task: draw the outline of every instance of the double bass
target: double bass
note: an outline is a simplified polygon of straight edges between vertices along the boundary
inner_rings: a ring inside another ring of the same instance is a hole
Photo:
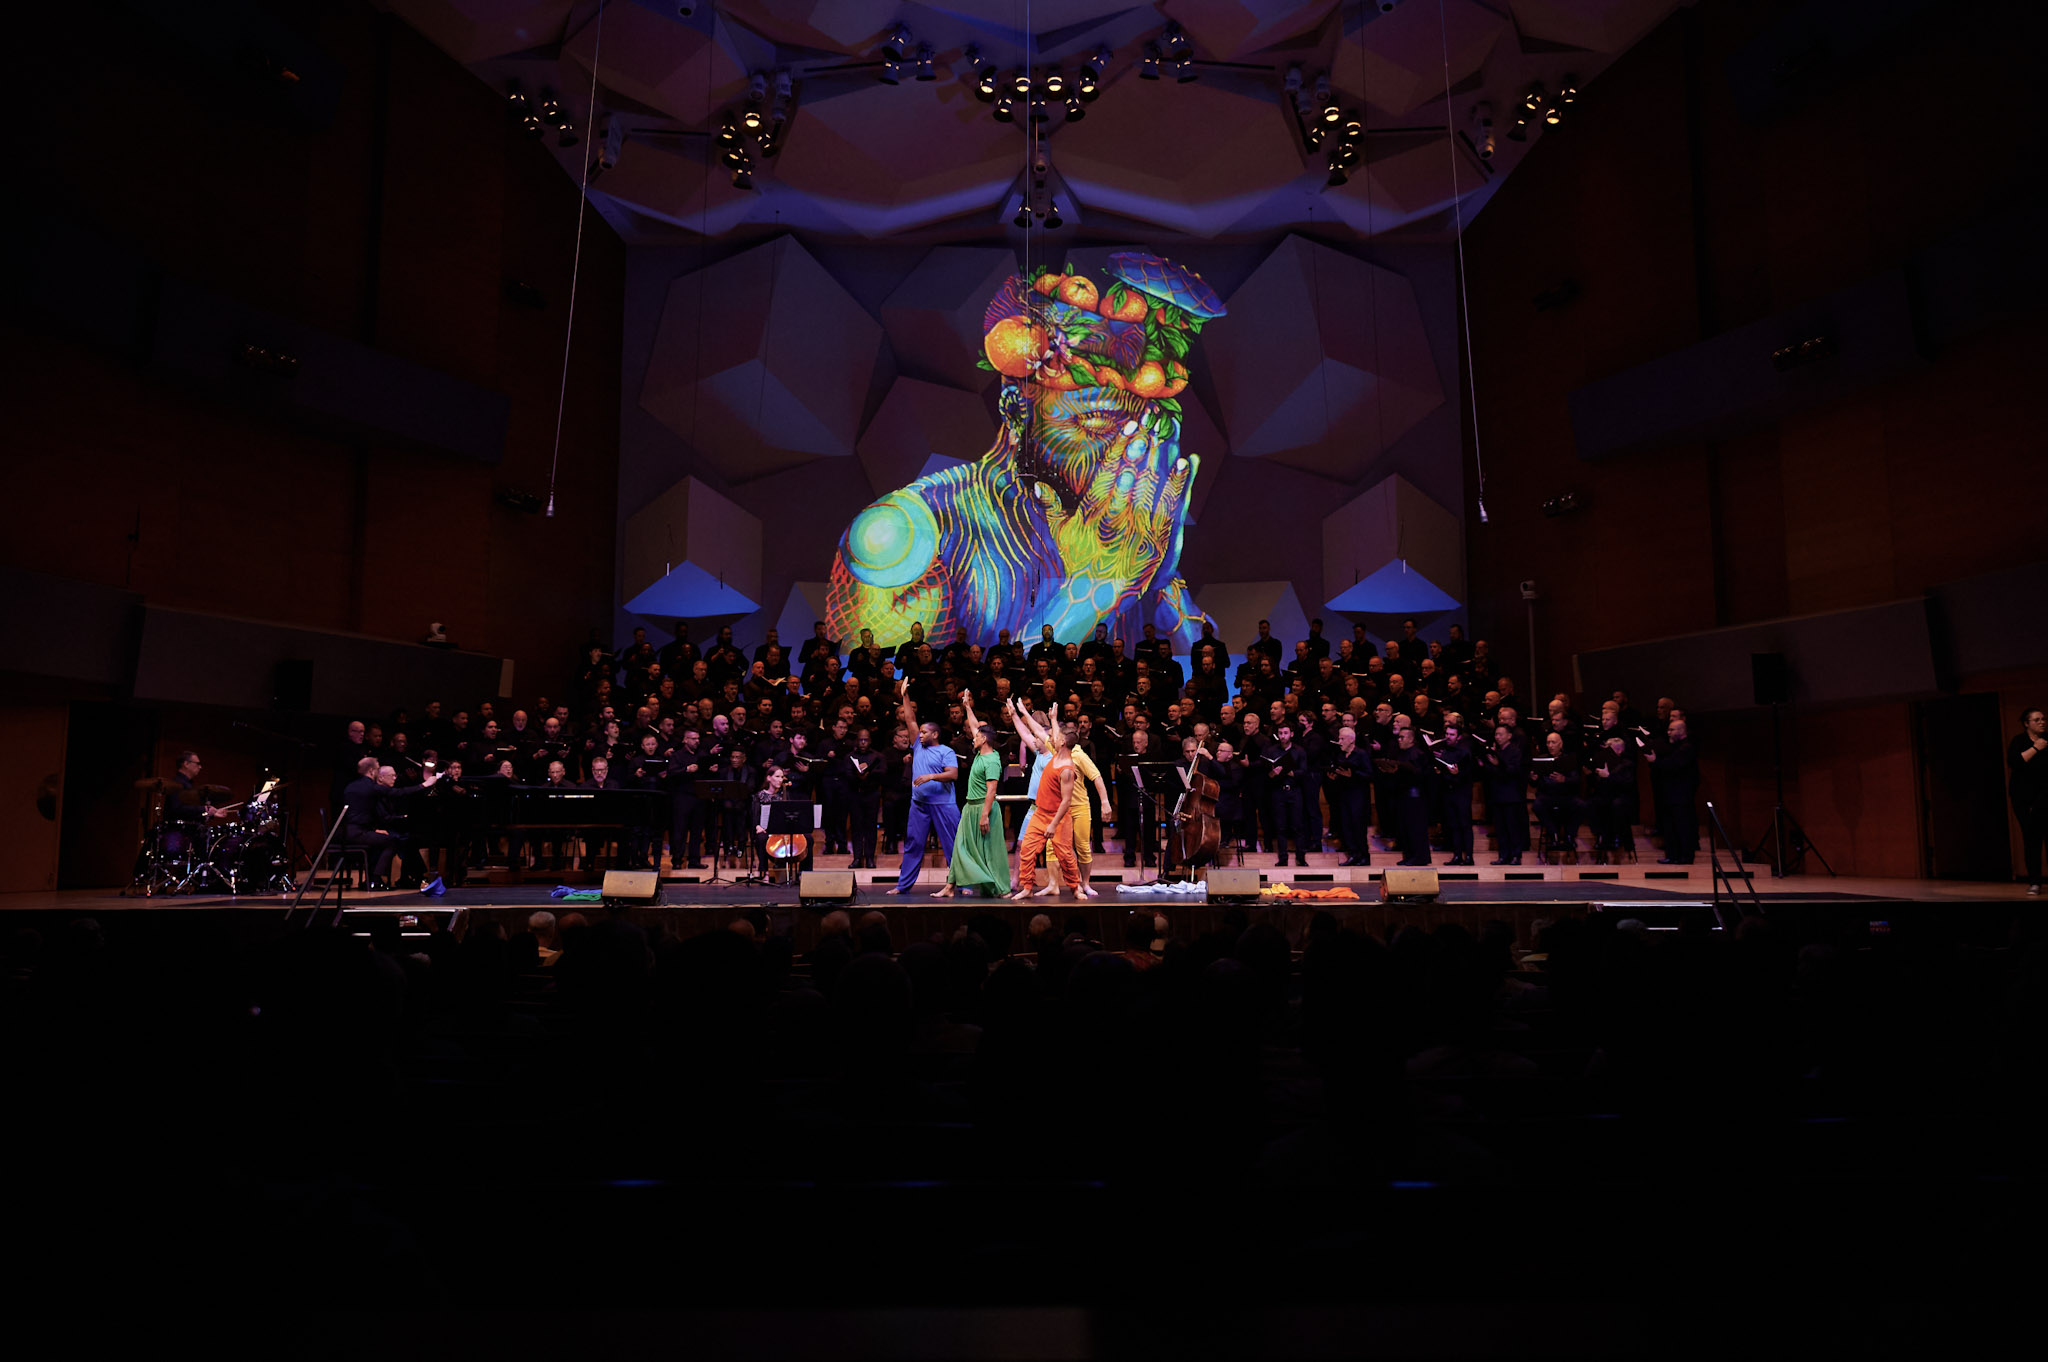
[[[1172,816],[1173,832],[1168,840],[1169,868],[1196,869],[1217,860],[1221,842],[1221,827],[1217,812],[1217,802],[1221,793],[1220,783],[1213,777],[1199,772],[1199,761],[1203,754],[1199,749],[1182,776],[1185,789],[1176,803]]]

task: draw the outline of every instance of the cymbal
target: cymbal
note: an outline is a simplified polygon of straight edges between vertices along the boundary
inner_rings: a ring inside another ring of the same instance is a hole
[[[229,786],[214,784],[196,787],[202,792],[208,794],[226,794],[231,792]]]
[[[134,788],[138,791],[154,793],[165,789],[168,783],[163,777],[151,777],[138,780],[134,782]]]

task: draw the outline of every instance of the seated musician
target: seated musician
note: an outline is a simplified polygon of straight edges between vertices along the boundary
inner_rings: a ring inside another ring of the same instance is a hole
[[[770,855],[770,832],[763,827],[767,809],[778,803],[810,803],[809,798],[799,796],[790,783],[789,774],[782,766],[771,764],[765,768],[762,787],[754,793],[752,800],[753,823],[752,838],[758,871],[764,875],[786,861],[779,861]],[[814,833],[808,827],[802,835],[804,851],[800,859],[801,870],[812,870],[814,858]]]
[[[166,786],[163,819],[172,827],[166,835],[166,849],[178,856],[197,847],[200,839],[194,835],[207,821],[216,821],[230,817],[229,813],[212,805],[210,796],[220,787],[203,787],[196,782],[203,765],[196,751],[186,750],[181,753],[177,769]],[[373,772],[379,763],[374,757],[364,757],[358,767],[366,763]]]
[[[578,789],[615,789],[624,788],[621,779],[613,775],[610,760],[604,756],[594,756],[589,761],[589,778],[579,783]],[[613,854],[618,842],[618,835],[599,828],[585,833],[584,850],[587,865]]]
[[[373,770],[351,783],[343,793],[348,811],[342,834],[350,846],[364,848],[372,860],[367,889],[375,890],[388,889],[408,880],[404,852],[409,840],[397,819],[403,815],[399,805],[403,797],[417,795],[432,789],[439,777],[430,773],[419,786],[397,788],[395,770],[389,766],[373,766]],[[391,878],[396,865],[398,880]]]

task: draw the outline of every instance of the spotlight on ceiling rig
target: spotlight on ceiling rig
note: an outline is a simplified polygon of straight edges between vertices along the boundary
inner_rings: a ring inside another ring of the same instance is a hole
[[[1006,94],[995,100],[992,115],[996,121],[1006,123],[1014,122],[1015,114],[1015,100],[1014,96]]]
[[[1482,160],[1490,161],[1495,153],[1495,141],[1493,129],[1493,108],[1490,102],[1482,101],[1474,106],[1472,113],[1472,134],[1474,146]]]
[[[1155,81],[1160,79],[1161,50],[1159,44],[1155,42],[1146,44],[1143,57],[1140,62],[1138,72],[1141,79]]]
[[[1101,80],[1113,56],[1108,46],[1102,46],[1085,58],[1077,78],[1079,94],[1083,100],[1092,101],[1097,97]]]
[[[1547,94],[1544,86],[1540,81],[1532,84],[1522,97],[1522,107],[1532,113],[1542,110],[1547,100]]]
[[[969,46],[965,51],[976,96],[983,102],[992,102],[996,96],[998,76],[995,67],[982,56],[977,46]]]
[[[918,47],[915,68],[915,80],[922,82],[930,82],[936,80],[935,65],[935,55],[933,47],[927,43]]]
[[[1048,229],[1058,229],[1064,224],[1060,215],[1056,199],[1051,199],[1049,203],[1049,207],[1044,219],[1044,226]]]
[[[1075,96],[1068,99],[1065,106],[1065,121],[1070,122],[1082,121],[1086,116],[1085,106],[1081,97]]]
[[[882,51],[887,60],[901,62],[909,52],[914,40],[911,32],[906,24],[899,23],[893,27],[883,40]]]
[[[1313,107],[1319,120],[1327,124],[1336,124],[1343,114],[1332,93],[1330,78],[1326,73],[1318,76],[1314,84],[1314,102]]]

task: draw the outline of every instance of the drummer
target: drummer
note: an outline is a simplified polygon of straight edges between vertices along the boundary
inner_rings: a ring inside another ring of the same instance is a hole
[[[231,811],[215,807],[211,802],[211,796],[224,792],[224,786],[201,786],[197,781],[203,765],[197,752],[188,749],[181,752],[177,768],[166,787],[167,798],[164,811],[165,819],[182,825],[229,818]]]

